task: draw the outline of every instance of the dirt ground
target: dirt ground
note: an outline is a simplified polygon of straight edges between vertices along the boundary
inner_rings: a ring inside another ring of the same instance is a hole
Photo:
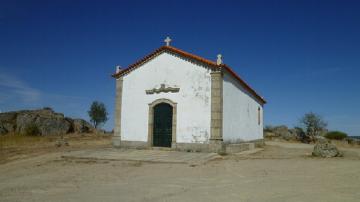
[[[184,164],[158,163],[148,163],[133,161],[81,160],[72,160],[60,158],[65,151],[53,151],[46,154],[42,153],[24,158],[3,162],[0,166],[0,201],[86,201],[90,202],[107,201],[217,201],[272,201],[276,202],[287,201],[327,201],[359,201],[360,195],[360,148],[342,148],[345,154],[344,158],[321,159],[311,157],[312,145],[294,143],[268,142],[263,151],[247,155],[228,155],[220,159],[196,166]],[[102,144],[97,144],[97,150],[99,145],[106,146],[104,140]]]
[[[29,136],[17,135],[9,134],[11,135],[0,136],[0,165],[4,163],[27,158],[34,157],[38,156],[42,154],[48,154],[56,152],[65,152],[70,151],[83,150],[89,148],[95,149],[96,148],[107,148],[111,147],[111,135],[93,134],[67,134],[62,137],[70,144],[67,146],[56,147],[55,144],[61,138],[58,136]]]

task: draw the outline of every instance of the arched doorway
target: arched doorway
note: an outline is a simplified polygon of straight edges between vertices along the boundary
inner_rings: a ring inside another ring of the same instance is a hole
[[[161,98],[156,100],[149,104],[148,129],[148,142],[149,146],[171,147],[176,145],[176,141],[177,109],[177,103],[174,102],[168,99]]]
[[[153,126],[153,146],[160,147],[171,147],[172,138],[173,108],[170,104],[166,103],[160,103],[156,105],[155,105],[153,111],[154,109]]]

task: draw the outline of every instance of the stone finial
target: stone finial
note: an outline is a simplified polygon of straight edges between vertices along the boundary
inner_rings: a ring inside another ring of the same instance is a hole
[[[121,71],[121,67],[122,66],[118,65],[116,67],[116,73],[119,73]]]
[[[223,55],[219,54],[217,56],[217,65],[221,65],[223,62],[222,56]]]
[[[165,40],[164,41],[166,44],[166,46],[170,46],[170,42],[173,40],[167,36]]]

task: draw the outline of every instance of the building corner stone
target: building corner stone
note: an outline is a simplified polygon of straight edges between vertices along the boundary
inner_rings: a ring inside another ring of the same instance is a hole
[[[116,79],[116,91],[115,110],[115,121],[114,134],[112,140],[113,146],[116,147],[120,147],[121,141],[121,112],[122,100],[123,82],[123,77],[119,77],[121,78]]]
[[[211,150],[222,150],[223,138],[223,133],[222,135],[223,129],[223,72],[218,70],[210,73],[211,75],[211,109],[210,136],[210,144],[213,145]]]

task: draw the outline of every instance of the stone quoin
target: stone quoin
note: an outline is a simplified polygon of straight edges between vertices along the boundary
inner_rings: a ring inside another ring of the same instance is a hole
[[[263,141],[263,106],[267,102],[246,83],[228,66],[223,61],[222,55],[218,55],[215,62],[186,52],[169,45],[172,40],[168,36],[164,41],[166,44],[133,64],[125,68],[116,67],[116,72],[112,75],[116,80],[116,94],[115,121],[113,145],[117,147],[145,148],[158,147],[167,147],[177,150],[185,150],[218,152],[224,150],[224,142],[233,143],[257,141]]]

